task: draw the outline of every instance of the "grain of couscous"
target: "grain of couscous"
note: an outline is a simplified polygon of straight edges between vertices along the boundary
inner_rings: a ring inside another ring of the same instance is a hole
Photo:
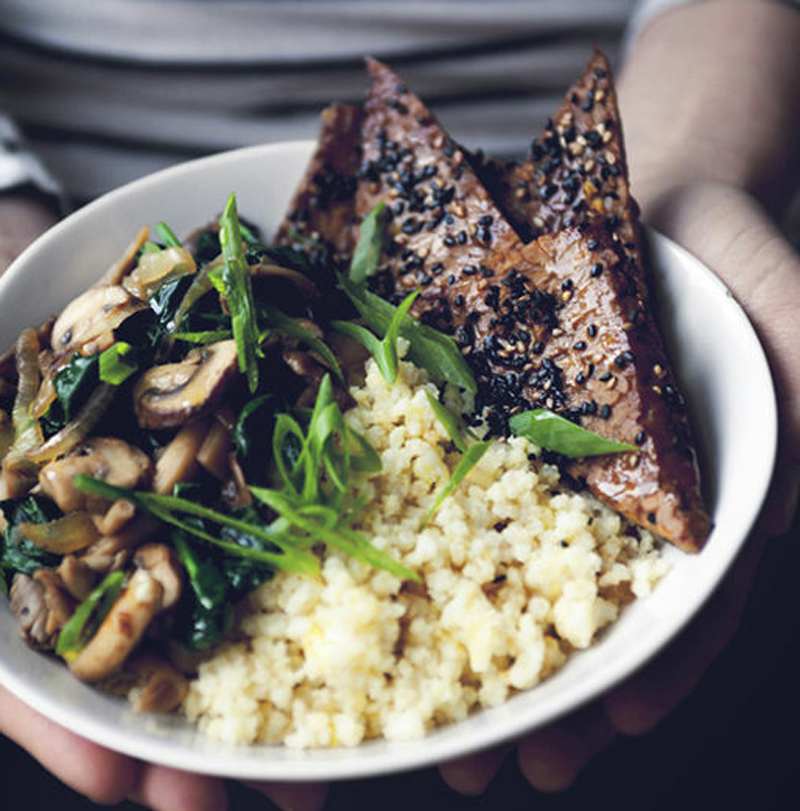
[[[521,437],[496,442],[422,530],[419,523],[450,477],[459,457],[428,401],[425,390],[437,391],[421,370],[404,362],[396,384],[389,386],[370,359],[364,383],[351,391],[357,405],[345,414],[350,425],[364,434],[382,457],[382,470],[357,484],[370,501],[357,527],[372,543],[422,575],[418,585],[329,550],[319,579],[281,572],[250,595],[236,635],[201,666],[183,705],[183,712],[210,736],[232,744],[279,743],[296,748],[356,745],[368,739],[408,740],[420,737],[438,725],[460,720],[479,708],[499,705],[517,691],[529,689],[560,667],[572,652],[588,647],[630,600],[647,594],[668,568],[655,538],[642,529],[633,530],[622,518],[588,494],[571,492],[560,484],[557,467],[529,458],[537,450]]]

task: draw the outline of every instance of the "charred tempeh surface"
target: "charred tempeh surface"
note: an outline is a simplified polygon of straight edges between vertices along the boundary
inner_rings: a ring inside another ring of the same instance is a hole
[[[515,229],[525,241],[586,222],[599,223],[632,263],[632,274],[644,273],[638,205],[630,193],[622,127],[611,70],[606,57],[596,49],[581,77],[568,91],[561,105],[538,139],[534,140],[526,161],[501,163],[490,160],[476,161],[476,170]]]
[[[639,276],[631,272],[631,260],[603,222],[583,222],[525,245],[478,178],[464,152],[448,137],[429,110],[387,66],[371,60],[369,67],[373,82],[366,101],[362,144],[363,158],[356,198],[356,216],[362,216],[384,199],[393,213],[387,259],[377,282],[383,294],[396,300],[414,289],[422,290],[414,309],[417,316],[454,336],[476,375],[479,387],[476,405],[494,435],[506,434],[509,415],[534,407],[548,407],[603,435],[638,446],[641,452],[566,463],[567,471],[615,509],[689,552],[700,548],[711,524],[703,506],[683,402],[669,376],[669,365]]]
[[[275,237],[275,245],[291,245],[298,233],[305,239],[318,240],[332,249],[335,255],[348,257],[352,251],[352,223],[354,211],[355,177],[361,161],[360,139],[363,114],[361,108],[336,103],[323,110],[317,146],[305,175],[290,205],[289,210]]]

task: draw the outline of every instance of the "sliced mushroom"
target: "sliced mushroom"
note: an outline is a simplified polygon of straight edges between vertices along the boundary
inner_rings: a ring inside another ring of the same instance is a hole
[[[218,479],[223,480],[229,475],[230,471],[229,459],[231,447],[231,438],[230,431],[222,422],[215,420],[212,424],[197,454],[197,460],[200,465]]]
[[[170,495],[176,482],[190,481],[194,476],[198,466],[197,455],[207,435],[209,428],[209,422],[201,420],[184,426],[164,449],[156,462],[152,489],[157,493]]]
[[[44,587],[29,575],[19,572],[14,575],[9,595],[11,610],[16,619],[21,637],[32,647],[43,649],[50,649],[54,644],[46,630],[48,622],[48,613],[44,597]]]
[[[66,555],[61,561],[56,571],[69,594],[77,601],[82,601],[89,596],[97,580],[97,575],[86,563],[75,555]]]
[[[133,390],[134,408],[140,428],[157,429],[180,426],[195,417],[205,414],[214,409],[222,397],[228,383],[238,370],[238,358],[235,340],[227,340],[194,349],[180,362],[160,365],[147,370],[137,382]]]
[[[298,349],[285,349],[282,354],[283,360],[294,373],[308,384],[298,398],[297,405],[301,407],[313,406],[320,383],[325,374],[325,370],[305,351]]]
[[[69,669],[80,679],[91,682],[104,678],[116,672],[139,643],[148,625],[161,608],[163,591],[162,586],[150,573],[143,569],[137,569],[90,641],[74,658],[68,660]]]
[[[47,569],[40,569],[32,577],[21,573],[15,575],[10,592],[11,609],[17,620],[20,633],[24,640],[33,647],[44,650],[52,650],[55,646],[60,630],[75,610],[75,602],[64,587],[57,573]]]
[[[162,604],[162,610],[169,609],[177,603],[181,595],[183,583],[182,570],[172,549],[164,544],[158,543],[148,543],[139,548],[134,555],[134,564],[138,567],[147,571],[159,582],[163,589]]]
[[[104,537],[88,548],[80,556],[80,561],[91,570],[99,574],[104,574],[124,568],[138,546],[150,537],[158,526],[158,522],[149,515],[140,515],[131,521],[118,533],[112,536]]]
[[[150,651],[135,654],[126,662],[125,669],[136,681],[131,695],[133,709],[137,712],[170,712],[179,706],[188,692],[189,684],[185,676],[163,658]]]
[[[251,505],[253,500],[251,492],[247,485],[243,471],[235,453],[230,453],[229,458],[230,476],[223,484],[221,491],[221,496],[228,508],[235,511]]]
[[[133,503],[121,500],[113,503],[104,515],[100,516],[95,514],[94,518],[95,524],[99,532],[104,536],[111,536],[119,533],[129,521],[133,518],[136,513],[136,509]]]
[[[153,463],[144,452],[119,439],[111,437],[94,437],[83,442],[74,452],[43,467],[39,474],[39,482],[44,493],[51,497],[63,512],[84,509],[97,513],[105,513],[109,507],[109,501],[100,497],[86,494],[74,486],[74,477],[78,474],[89,475],[120,487],[133,488],[147,485],[152,477]]]
[[[318,296],[319,292],[315,284],[301,272],[267,261],[250,266],[250,274],[253,279],[275,279],[285,280],[291,283],[300,295],[301,299],[306,300],[312,299]]]
[[[113,331],[131,314],[146,307],[146,304],[138,300],[122,287],[118,285],[101,285],[88,290],[69,303],[56,320],[52,330],[51,345],[56,357],[63,357],[79,349],[86,355],[98,353],[114,343]]]

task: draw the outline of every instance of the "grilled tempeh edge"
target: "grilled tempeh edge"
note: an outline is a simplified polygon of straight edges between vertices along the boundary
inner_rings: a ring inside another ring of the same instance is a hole
[[[622,514],[689,552],[700,549],[712,526],[700,495],[697,465],[682,399],[675,384],[649,304],[640,255],[637,214],[623,171],[610,176],[623,179],[626,197],[610,221],[588,203],[585,216],[569,218],[565,208],[546,210],[517,193],[516,200],[531,204],[514,210],[515,229],[473,169],[473,159],[450,138],[419,98],[385,64],[368,60],[372,84],[365,103],[358,175],[354,222],[384,199],[392,210],[391,237],[377,284],[384,295],[397,301],[415,288],[421,291],[414,314],[454,337],[474,372],[479,388],[475,403],[493,434],[506,434],[509,415],[535,407],[550,408],[605,436],[638,446],[639,452],[564,462],[565,472]],[[553,133],[565,122],[562,116],[588,88],[612,81],[607,70],[600,76],[595,58],[553,122]],[[526,244],[517,231],[521,217],[544,222],[536,239]],[[537,147],[524,167],[504,168],[510,178],[536,177]],[[603,143],[605,150],[619,150],[615,164],[624,168],[623,144],[613,136]],[[326,152],[339,147],[329,136],[314,159],[333,164]],[[562,190],[547,196],[552,208],[567,193]],[[619,134],[618,116],[612,131]]]

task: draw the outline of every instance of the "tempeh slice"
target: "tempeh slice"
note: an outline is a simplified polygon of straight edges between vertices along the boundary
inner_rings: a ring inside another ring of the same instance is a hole
[[[362,143],[363,159],[356,199],[356,215],[363,216],[383,199],[392,211],[391,237],[380,279],[383,293],[397,300],[414,288],[422,291],[414,309],[418,316],[453,335],[471,365],[480,386],[476,403],[493,434],[506,434],[510,414],[542,405],[566,416],[607,437],[638,446],[639,452],[565,463],[567,472],[624,515],[690,552],[701,548],[711,524],[703,505],[683,400],[671,380],[668,361],[648,302],[624,252],[602,223],[585,222],[525,245],[477,177],[463,151],[446,134],[429,110],[387,66],[372,60],[368,65],[373,82],[366,101]]]

